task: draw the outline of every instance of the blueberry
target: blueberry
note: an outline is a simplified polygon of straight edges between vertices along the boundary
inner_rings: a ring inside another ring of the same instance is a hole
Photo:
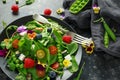
[[[55,78],[56,76],[56,72],[52,71],[49,72],[49,77],[51,78]]]
[[[52,28],[48,28],[47,31],[47,32],[51,33],[52,32]]]
[[[42,39],[42,34],[37,34],[36,37],[36,39]]]

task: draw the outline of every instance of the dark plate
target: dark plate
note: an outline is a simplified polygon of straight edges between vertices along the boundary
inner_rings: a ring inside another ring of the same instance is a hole
[[[0,57],[0,66],[4,73],[13,80],[14,80],[14,79],[17,74],[16,72],[10,71],[10,70],[6,68],[6,62],[4,58],[2,57]],[[15,25],[20,26],[25,24],[29,21],[32,21],[33,20],[32,15],[28,15],[30,16],[26,16],[16,20],[8,25],[7,27],[10,25]],[[49,18],[57,22],[62,26],[66,28],[71,31],[75,32],[75,30],[69,25],[61,20],[51,16],[45,16],[43,17]],[[67,80],[65,79],[71,80],[74,76],[74,75],[78,73],[73,74],[66,70],[64,73],[63,78],[62,76],[62,80]],[[77,52],[77,55],[75,56],[78,64],[80,64],[82,55],[82,49],[80,45],[79,48]],[[0,36],[1,38],[0,37],[0,42],[6,38],[8,38],[6,36],[5,29],[6,31],[6,27],[2,32]],[[12,32],[12,31],[8,33],[10,34],[14,33]],[[56,79],[59,80],[59,77]]]

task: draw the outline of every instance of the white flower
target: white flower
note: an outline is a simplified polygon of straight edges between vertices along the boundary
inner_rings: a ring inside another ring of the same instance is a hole
[[[65,59],[69,60],[73,59],[72,58],[70,55],[69,53],[66,57],[65,55]]]

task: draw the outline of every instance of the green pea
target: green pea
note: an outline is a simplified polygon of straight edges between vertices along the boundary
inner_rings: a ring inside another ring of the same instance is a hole
[[[18,58],[15,62],[15,63],[19,63],[19,62]]]
[[[18,64],[16,64],[16,66],[18,69],[20,65]]]
[[[15,56],[13,59],[14,63],[17,59]]]
[[[23,64],[20,64],[20,68],[23,68]]]

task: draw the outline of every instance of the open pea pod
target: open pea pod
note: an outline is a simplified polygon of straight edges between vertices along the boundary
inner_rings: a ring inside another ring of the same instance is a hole
[[[89,1],[90,0],[75,0],[77,1],[73,2],[74,3],[70,6],[69,11],[74,14],[76,14],[80,11],[86,6]]]

